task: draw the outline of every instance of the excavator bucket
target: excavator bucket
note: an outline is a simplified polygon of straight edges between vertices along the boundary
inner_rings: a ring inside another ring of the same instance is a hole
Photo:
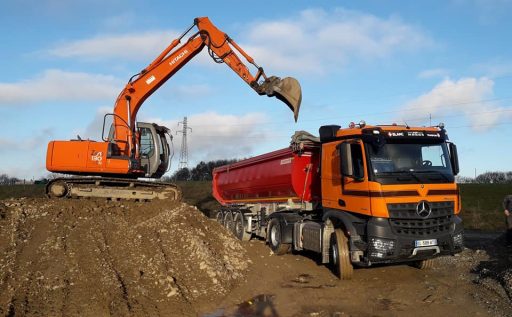
[[[277,77],[273,76],[267,79],[262,83],[260,87],[264,92],[267,96],[272,97],[274,96],[285,103],[293,112],[295,121],[297,121],[302,98],[301,87],[298,81],[294,78],[288,77],[281,79]]]

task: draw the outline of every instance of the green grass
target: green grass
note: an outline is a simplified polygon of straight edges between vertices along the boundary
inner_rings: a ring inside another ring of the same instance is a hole
[[[195,206],[208,216],[215,216],[212,212],[219,209],[220,205],[213,197],[211,192],[212,188],[211,181],[178,181],[177,184],[181,189],[183,194],[183,200],[187,203]]]
[[[0,185],[0,199],[14,198],[27,197],[44,197],[45,191],[45,185],[43,184],[34,185],[30,184],[31,185]]]
[[[504,197],[509,194],[512,194],[512,184],[505,185],[501,184],[459,184],[462,198],[462,211],[461,216],[464,221],[465,228],[489,231],[504,230],[505,227],[502,203]],[[183,200],[187,203],[196,206],[208,216],[213,215],[213,211],[219,209],[220,206],[211,195],[211,181],[182,181],[177,183],[181,188],[183,193]],[[0,199],[26,197],[44,197],[44,185],[16,185],[12,186],[2,185],[0,188]]]
[[[512,193],[512,184],[459,184],[461,194],[462,204],[462,209],[461,218],[463,219],[465,228],[469,229],[486,230],[505,230],[505,220],[502,203],[505,196]]]

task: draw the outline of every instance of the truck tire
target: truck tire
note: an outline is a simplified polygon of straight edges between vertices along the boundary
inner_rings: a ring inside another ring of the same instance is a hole
[[[340,229],[335,229],[330,238],[329,257],[329,261],[332,267],[334,273],[342,280],[350,280],[353,275],[353,268],[352,264],[350,260],[350,253],[349,248],[348,239],[344,232]]]
[[[269,223],[267,233],[267,240],[270,247],[275,254],[279,255],[283,255],[289,252],[291,248],[291,244],[282,243],[282,238],[281,240],[282,235],[280,221],[276,218],[272,218]]]
[[[425,260],[415,261],[411,263],[411,267],[412,266],[421,270],[428,270],[433,268],[434,267],[435,259],[427,259]]]
[[[247,232],[247,225],[244,217],[242,212],[238,212],[235,216],[234,223],[234,233],[237,238],[242,241],[249,241],[251,238],[252,234]]]
[[[223,211],[218,211],[215,218],[217,222],[223,225],[224,223],[224,215]]]
[[[231,232],[233,232],[234,222],[233,215],[231,211],[227,211],[224,216],[224,225],[227,230]]]

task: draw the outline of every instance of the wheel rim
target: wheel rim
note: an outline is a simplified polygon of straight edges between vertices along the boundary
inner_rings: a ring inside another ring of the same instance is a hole
[[[222,212],[218,212],[216,216],[217,223],[218,222],[222,224],[223,221],[222,221],[224,217],[223,218],[223,214]]]
[[[277,228],[277,226],[272,226],[271,228],[270,237],[270,241],[273,246],[277,246],[278,245],[279,235]]]
[[[230,213],[226,213],[225,217],[225,221],[224,225],[228,230],[232,231],[233,223],[233,217],[231,213],[229,212]]]

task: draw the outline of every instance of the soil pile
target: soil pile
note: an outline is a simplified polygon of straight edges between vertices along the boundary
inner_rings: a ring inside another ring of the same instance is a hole
[[[29,315],[84,315],[93,316],[116,315],[196,315],[194,308],[196,304],[222,297],[243,278],[249,264],[244,248],[223,227],[207,218],[195,208],[183,203],[159,201],[146,203],[75,200],[17,199],[0,202],[0,316]]]

